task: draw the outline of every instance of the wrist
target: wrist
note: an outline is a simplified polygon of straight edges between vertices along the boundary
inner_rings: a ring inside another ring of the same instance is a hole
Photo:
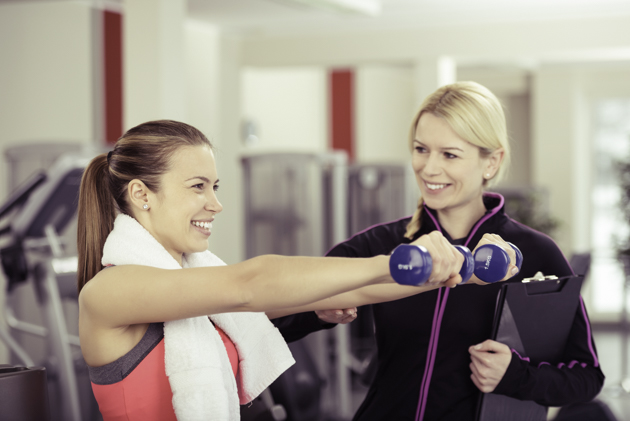
[[[390,256],[384,255],[379,255],[373,257],[376,267],[373,274],[377,274],[374,279],[374,284],[389,283],[393,283],[395,282],[390,273],[389,264]]]

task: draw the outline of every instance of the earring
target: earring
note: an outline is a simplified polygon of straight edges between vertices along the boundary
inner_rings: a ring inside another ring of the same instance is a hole
[[[491,178],[491,174],[489,173],[487,174],[486,175],[487,180],[488,179]]]
[[[148,204],[145,204],[141,207],[145,210],[148,210],[149,208]]]

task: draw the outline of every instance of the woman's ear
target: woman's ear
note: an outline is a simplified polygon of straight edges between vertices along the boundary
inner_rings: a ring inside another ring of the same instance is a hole
[[[503,148],[499,148],[494,151],[488,156],[487,161],[486,167],[484,172],[484,176],[486,179],[490,179],[494,177],[498,171],[501,165],[505,152]]]
[[[151,205],[150,200],[151,193],[147,186],[139,179],[134,179],[128,183],[127,191],[130,205],[134,211],[145,211],[149,210]]]

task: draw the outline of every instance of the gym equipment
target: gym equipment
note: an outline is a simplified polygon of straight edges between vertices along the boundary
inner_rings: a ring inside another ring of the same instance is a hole
[[[29,420],[48,421],[50,418],[46,371],[44,367],[31,367],[29,368],[6,365],[0,365],[0,398],[1,418],[8,420]]]
[[[0,249],[0,258],[7,280],[8,299],[17,285],[29,280],[33,281],[38,301],[46,326],[40,326],[16,319],[9,305],[4,305],[8,324],[14,329],[47,338],[50,357],[49,366],[60,385],[60,405],[64,420],[81,421],[81,412],[79,394],[71,346],[79,347],[79,337],[68,333],[62,302],[64,298],[77,299],[76,284],[77,257],[64,255],[64,245],[59,235],[73,219],[76,213],[79,188],[82,174],[89,161],[90,157],[78,155],[64,155],[53,164],[48,171],[35,175],[13,194],[0,209],[0,219],[11,215],[10,222],[0,230],[0,237],[6,237],[7,245]],[[27,368],[35,365],[28,353],[6,332],[0,329],[0,338]]]
[[[467,282],[473,273],[481,280],[488,283],[494,283],[504,278],[509,267],[510,259],[506,251],[502,248],[493,244],[486,244],[476,249],[474,256],[467,247],[459,245],[454,247],[464,255],[465,260],[460,271],[463,283]],[[432,271],[432,258],[427,249],[421,246],[406,244],[402,244],[397,247],[390,257],[390,272],[395,281],[400,284],[417,286],[427,282]],[[521,252],[515,245],[508,243],[516,252],[516,265],[520,270],[523,258]]]
[[[347,156],[340,152],[319,154],[303,153],[261,153],[242,157],[244,189],[244,223],[248,238],[245,251],[246,259],[263,254],[321,256],[333,245],[346,239],[348,235],[348,173]],[[276,382],[287,387],[270,388],[275,401],[281,404],[286,401],[286,393],[301,394],[299,407],[286,407],[287,418],[292,419],[292,410],[300,411],[297,419],[302,419],[313,407],[322,412],[318,418],[349,419],[354,415],[351,370],[353,356],[350,351],[350,325],[339,325],[335,329],[316,332],[303,339],[308,345],[308,350],[318,373],[309,378],[323,377],[330,381],[309,383],[313,388],[307,393],[301,393],[302,387],[294,389],[295,383],[305,380],[292,378],[297,375],[303,376],[303,370],[283,373]],[[297,366],[301,365],[306,357],[301,354],[296,356]]]

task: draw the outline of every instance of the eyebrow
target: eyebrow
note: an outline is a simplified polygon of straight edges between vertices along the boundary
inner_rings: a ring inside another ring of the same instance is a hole
[[[451,150],[457,150],[463,152],[464,152],[464,150],[460,148],[456,147],[445,147],[447,148],[442,148],[440,149],[444,151]],[[413,143],[417,143],[421,145],[425,145],[422,142],[416,139],[414,139]]]
[[[196,179],[200,179],[207,183],[210,183],[210,179],[204,176],[195,176],[185,180],[188,181]],[[216,184],[219,183],[219,179],[218,179],[212,184]]]

